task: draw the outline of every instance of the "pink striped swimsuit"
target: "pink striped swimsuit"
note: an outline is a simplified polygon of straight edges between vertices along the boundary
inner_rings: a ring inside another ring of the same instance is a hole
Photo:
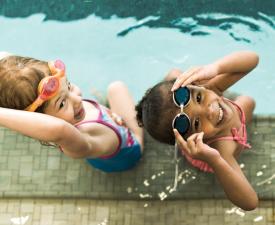
[[[232,136],[228,136],[220,137],[214,139],[207,142],[208,145],[214,142],[222,140],[230,140],[235,141],[240,144],[243,148],[243,149],[247,148],[251,148],[251,147],[247,142],[247,134],[245,120],[246,122],[245,115],[245,114],[241,108],[234,102],[228,99],[224,98],[226,100],[232,103],[239,111],[240,112],[241,126],[239,129],[235,128],[231,128],[231,130]],[[185,153],[183,153],[183,154],[189,163],[193,165],[195,167],[205,172],[208,172],[213,173],[214,171],[206,162],[196,159],[191,158],[190,156]]]

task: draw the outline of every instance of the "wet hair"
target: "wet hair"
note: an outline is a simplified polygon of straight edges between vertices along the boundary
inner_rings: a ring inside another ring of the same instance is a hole
[[[32,58],[17,56],[8,56],[0,60],[0,107],[10,108],[15,109],[23,110],[32,103],[34,102],[38,95],[37,90],[39,83],[42,79],[50,74],[47,62],[38,60]],[[43,112],[47,102],[46,102],[35,111],[39,112]]]
[[[137,112],[136,116],[139,126],[144,127],[153,138],[159,141],[167,144],[174,145],[175,141],[175,138],[172,127],[172,122],[174,118],[179,110],[179,108],[174,104],[171,89],[174,83],[174,80],[170,81],[163,81],[157,84],[148,90],[140,101],[136,106],[136,110]]]

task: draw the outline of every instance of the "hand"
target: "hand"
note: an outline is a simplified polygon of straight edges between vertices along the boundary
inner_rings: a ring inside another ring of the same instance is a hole
[[[209,80],[218,75],[218,67],[213,64],[209,64],[209,65],[194,67],[193,67],[189,69],[185,72],[178,76],[171,90],[173,91],[179,88],[180,87],[182,87],[192,83],[198,85],[204,84],[205,83]]]
[[[174,132],[176,139],[176,141],[178,146],[181,150],[183,154],[187,154],[191,157],[195,159],[198,159],[209,163],[218,157],[220,157],[220,153],[215,149],[203,143],[203,137],[204,133],[202,132],[193,134],[185,141],[175,128]]]

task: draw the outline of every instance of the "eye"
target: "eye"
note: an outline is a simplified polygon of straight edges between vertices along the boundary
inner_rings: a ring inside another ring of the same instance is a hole
[[[68,90],[70,91],[72,88],[72,86],[70,82],[68,80]]]
[[[200,122],[199,118],[196,118],[194,122],[194,125],[195,131],[198,131],[200,123]]]
[[[59,106],[59,109],[61,109],[65,106],[66,102],[66,99],[62,100],[62,101]]]
[[[196,101],[199,103],[201,103],[201,93],[199,92],[196,97]]]

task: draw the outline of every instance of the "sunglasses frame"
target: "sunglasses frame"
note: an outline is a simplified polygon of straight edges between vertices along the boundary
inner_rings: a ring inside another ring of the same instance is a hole
[[[178,106],[181,110],[181,112],[177,114],[174,118],[172,122],[172,128],[175,129],[183,136],[186,134],[189,129],[191,125],[191,121],[189,117],[186,113],[183,112],[183,110],[190,102],[191,98],[191,94],[190,90],[186,87],[180,87],[180,88],[174,91],[173,94],[173,100],[176,106]],[[183,102],[182,104],[178,104],[176,100],[175,93],[178,90],[182,88],[187,89],[189,93],[189,98],[186,104],[184,106]],[[182,116],[185,116],[188,120],[189,124],[189,128],[187,129],[185,133],[181,133],[175,126],[176,120],[180,117]]]

